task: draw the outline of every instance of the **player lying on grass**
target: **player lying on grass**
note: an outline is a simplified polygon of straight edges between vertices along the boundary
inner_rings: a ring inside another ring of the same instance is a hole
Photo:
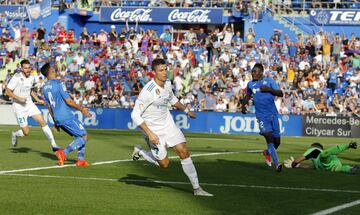
[[[329,171],[340,172],[354,174],[360,167],[356,165],[352,166],[348,165],[343,165],[337,156],[339,154],[344,151],[348,149],[357,149],[357,142],[351,142],[348,144],[340,144],[336,146],[328,148],[329,149],[324,150],[322,145],[319,143],[315,143],[311,144],[310,148],[301,156],[295,159],[291,157],[285,161],[285,168],[295,168],[299,167],[308,168],[323,169]],[[311,160],[313,165],[309,165],[299,164],[306,160]]]
[[[14,75],[9,82],[6,89],[6,93],[13,101],[12,105],[16,118],[17,122],[21,129],[15,132],[12,132],[11,141],[13,147],[16,147],[18,143],[18,137],[28,136],[30,132],[30,128],[28,125],[28,117],[30,117],[40,124],[41,128],[51,144],[53,151],[57,151],[59,147],[57,145],[55,141],[51,130],[45,121],[40,111],[36,105],[32,102],[32,97],[40,104],[44,104],[44,101],[39,99],[36,93],[33,89],[35,84],[35,78],[31,74],[32,68],[30,62],[27,60],[23,60],[20,62],[21,68],[21,72],[14,74]]]
[[[56,79],[56,74],[54,68],[52,68],[48,62],[41,69],[42,75],[47,78],[47,80],[43,88],[43,93],[48,106],[49,111],[54,120],[54,124],[58,132],[60,128],[71,136],[76,137],[64,150],[60,149],[55,152],[58,159],[58,163],[60,166],[64,165],[67,155],[74,150],[78,150],[78,159],[76,163],[77,166],[87,166],[89,165],[85,159],[84,160],[85,145],[88,139],[87,133],[82,124],[72,113],[72,107],[78,110],[87,117],[91,116],[88,109],[76,104],[67,92],[65,85],[61,81]]]
[[[182,104],[178,100],[173,93],[171,83],[167,79],[167,67],[165,61],[162,59],[155,59],[152,63],[152,68],[155,73],[154,79],[148,82],[141,91],[135,103],[135,106],[131,114],[134,123],[142,129],[146,141],[150,148],[151,152],[148,152],[142,149],[140,145],[135,146],[133,154],[133,160],[138,160],[140,156],[151,163],[164,168],[168,167],[170,161],[167,155],[167,147],[173,148],[174,152],[180,157],[183,170],[189,179],[194,189],[194,195],[203,196],[213,196],[213,195],[205,191],[200,187],[196,170],[187,147],[185,138],[182,132],[175,124],[172,116],[167,105],[170,104],[178,109],[183,111],[192,118],[196,118],[195,113],[191,112]]]

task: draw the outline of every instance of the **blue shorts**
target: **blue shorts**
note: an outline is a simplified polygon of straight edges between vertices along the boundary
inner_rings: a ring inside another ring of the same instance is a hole
[[[259,124],[260,134],[269,133],[267,132],[272,132],[273,136],[276,137],[280,137],[280,131],[279,120],[277,115],[273,115],[267,118],[257,118]]]
[[[75,119],[70,119],[60,123],[59,124],[58,126],[67,133],[71,136],[77,137],[81,137],[87,135],[87,133],[83,125],[78,119],[74,118]]]

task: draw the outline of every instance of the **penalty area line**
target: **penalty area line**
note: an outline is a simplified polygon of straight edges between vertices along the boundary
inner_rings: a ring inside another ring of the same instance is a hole
[[[312,215],[327,215],[338,211],[352,207],[360,204],[360,199],[352,202],[347,203],[337,206],[324,210],[311,214]]]
[[[86,177],[68,176],[46,175],[31,174],[17,173],[11,173],[7,174],[3,174],[3,176],[7,176],[30,177],[46,178],[65,179],[79,180],[98,181],[122,182],[127,183],[136,183],[157,184],[161,184],[182,185],[191,185],[191,183],[187,182],[172,181],[154,180],[129,179],[102,178],[96,177]],[[331,189],[315,188],[293,187],[266,186],[260,185],[253,185],[231,184],[207,183],[201,183],[203,186],[222,187],[245,188],[250,189],[264,189],[281,190],[304,191],[311,191],[311,192],[315,191],[319,192],[348,193],[360,193],[360,191],[354,190],[341,190]],[[360,200],[357,201],[338,206],[334,208],[331,208],[325,211],[331,210],[333,212],[360,204]],[[311,215],[325,215],[330,213],[317,213]]]
[[[41,167],[27,168],[22,169],[6,170],[0,171],[0,175],[5,174],[23,172],[34,171],[50,169],[73,167],[76,165],[74,164],[67,164],[63,166],[57,166],[59,165]],[[233,154],[246,153],[250,153],[259,152],[256,150],[248,150],[250,151],[246,151],[226,152],[218,152],[210,153],[194,154],[190,156],[192,157],[204,157],[209,156],[226,155]],[[106,161],[95,162],[90,165],[94,166],[99,165],[111,164],[116,163],[129,162],[134,161],[131,159],[124,159],[120,160],[116,160]],[[171,156],[170,159],[174,159],[178,158],[178,156]]]

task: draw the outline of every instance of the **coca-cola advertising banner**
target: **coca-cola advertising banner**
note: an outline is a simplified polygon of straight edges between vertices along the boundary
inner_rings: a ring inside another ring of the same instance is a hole
[[[219,24],[223,23],[223,8],[214,8],[210,9],[204,8],[153,8],[149,7],[145,8],[123,7],[101,7],[100,12],[100,22],[125,22],[125,20],[129,20],[129,22],[133,22],[137,21],[140,23],[176,23],[191,24],[195,23],[202,24]]]

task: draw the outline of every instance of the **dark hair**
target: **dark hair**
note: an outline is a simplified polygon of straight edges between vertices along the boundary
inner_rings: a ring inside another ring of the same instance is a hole
[[[154,71],[157,66],[160,65],[165,65],[166,63],[164,59],[156,58],[158,59],[154,59],[152,63],[152,70]]]
[[[21,66],[22,68],[24,64],[31,64],[29,60],[25,59],[20,62]]]
[[[252,71],[253,72],[260,71],[262,74],[264,72],[264,68],[262,64],[260,63],[256,63],[253,68]]]
[[[312,142],[311,147],[314,147],[318,148],[323,149],[323,147],[320,143],[316,142],[314,143],[313,144]]]
[[[51,68],[50,63],[47,63],[43,65],[40,70],[42,75],[45,77],[47,77],[50,69]]]

